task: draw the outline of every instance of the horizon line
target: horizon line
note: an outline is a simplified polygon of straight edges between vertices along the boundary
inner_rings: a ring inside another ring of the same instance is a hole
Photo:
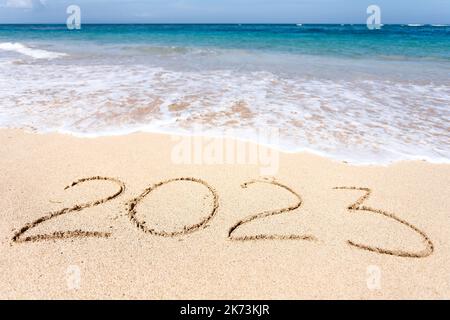
[[[368,25],[365,23],[334,23],[320,22],[310,23],[288,22],[283,23],[269,22],[86,22],[81,25]],[[66,22],[24,22],[4,23],[0,22],[0,25],[66,25]],[[421,25],[450,25],[450,23],[429,23],[410,22],[406,23],[383,23],[382,26],[393,25],[410,25],[414,24]]]

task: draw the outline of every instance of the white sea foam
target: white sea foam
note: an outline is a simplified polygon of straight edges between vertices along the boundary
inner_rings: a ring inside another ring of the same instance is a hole
[[[201,126],[203,135],[220,135],[232,128],[236,138],[242,137],[264,143],[256,134],[251,134],[250,128],[272,127],[280,130],[280,142],[275,146],[285,151],[309,151],[356,163],[377,163],[408,159],[426,159],[439,162],[449,162],[450,157],[448,129],[450,89],[449,83],[398,81],[374,79],[364,81],[312,78],[307,76],[285,77],[266,71],[218,70],[179,71],[145,65],[72,65],[31,63],[33,64],[12,64],[0,70],[0,127],[30,128],[42,132],[62,132],[85,136],[124,134],[136,131],[145,131],[187,134]]]
[[[413,27],[421,27],[425,25],[423,24],[409,24],[406,26]]]
[[[0,44],[0,50],[16,52],[36,59],[53,59],[61,57],[68,55],[64,53],[53,52],[40,49],[32,48],[28,47],[21,43],[14,42],[4,42]]]

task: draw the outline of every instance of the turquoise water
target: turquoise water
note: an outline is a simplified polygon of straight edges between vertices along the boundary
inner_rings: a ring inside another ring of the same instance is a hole
[[[385,25],[379,30],[370,30],[363,25],[83,25],[81,30],[68,31],[65,25],[0,25],[0,126],[26,128],[38,131],[54,131],[85,135],[122,134],[135,131],[158,131],[184,133],[199,127],[203,134],[243,136],[290,151],[310,151],[353,162],[376,163],[407,159],[425,159],[446,163],[450,158],[450,110],[450,26],[431,26]],[[261,127],[275,128],[280,132],[276,141],[264,141],[253,129]]]
[[[18,40],[39,41],[75,42],[84,41],[94,42],[99,45],[124,44],[150,44],[160,46],[168,46],[258,50],[301,54],[345,56],[354,58],[372,56],[376,57],[401,56],[413,58],[441,59],[445,61],[450,61],[450,26],[442,26],[436,27],[429,25],[418,27],[412,27],[405,25],[387,25],[379,30],[370,30],[364,25],[208,25],[83,25],[82,30],[69,32],[65,25],[0,25],[0,41],[4,42],[16,37]]]

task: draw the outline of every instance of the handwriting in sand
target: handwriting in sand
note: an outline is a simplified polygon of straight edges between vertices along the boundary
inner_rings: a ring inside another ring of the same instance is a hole
[[[219,211],[219,196],[216,190],[204,180],[191,177],[182,177],[167,180],[154,184],[143,191],[140,195],[126,203],[127,212],[130,220],[138,229],[153,236],[174,237],[185,235],[198,231],[206,227],[213,219]],[[212,209],[201,221],[174,231],[157,231],[145,222],[138,219],[136,215],[139,203],[154,190],[162,186],[174,182],[196,183],[204,186],[212,196]],[[26,224],[15,233],[12,238],[12,243],[22,243],[74,238],[85,238],[89,237],[100,238],[107,238],[111,236],[110,232],[76,230],[68,231],[56,231],[52,233],[29,236],[25,235],[28,231],[45,222],[72,212],[77,212],[103,204],[122,195],[125,190],[125,183],[115,178],[96,176],[77,180],[64,189],[68,189],[89,181],[96,181],[104,183],[112,183],[117,185],[117,191],[107,197],[97,200],[47,213],[43,216],[31,222]],[[421,237],[425,246],[421,251],[413,252],[393,249],[389,249],[358,243],[347,239],[347,245],[357,249],[380,254],[408,258],[424,258],[430,256],[434,250],[434,246],[427,234],[412,224],[392,213],[366,206],[364,203],[373,191],[369,188],[355,187],[336,187],[335,190],[353,190],[366,192],[356,202],[349,205],[347,210],[359,213],[368,213],[377,214],[393,222],[402,224]],[[288,235],[270,234],[262,234],[238,236],[232,235],[243,225],[255,222],[256,220],[294,212],[301,208],[303,198],[291,188],[277,181],[268,179],[260,180],[252,180],[244,183],[240,186],[245,189],[252,185],[259,183],[282,189],[294,195],[297,200],[289,206],[275,210],[269,210],[254,214],[240,220],[230,227],[228,233],[228,239],[232,241],[286,240],[318,241],[314,235],[292,234]]]

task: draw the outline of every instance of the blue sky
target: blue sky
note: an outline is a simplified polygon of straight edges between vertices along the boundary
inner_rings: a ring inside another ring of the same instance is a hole
[[[75,4],[80,6],[82,14],[82,23],[228,23],[257,23],[261,22],[274,23],[365,23],[367,17],[366,8],[373,3],[380,6],[382,14],[382,23],[417,23],[450,24],[450,0],[77,0],[0,0],[0,23],[65,23],[67,17],[66,10],[67,6]]]

